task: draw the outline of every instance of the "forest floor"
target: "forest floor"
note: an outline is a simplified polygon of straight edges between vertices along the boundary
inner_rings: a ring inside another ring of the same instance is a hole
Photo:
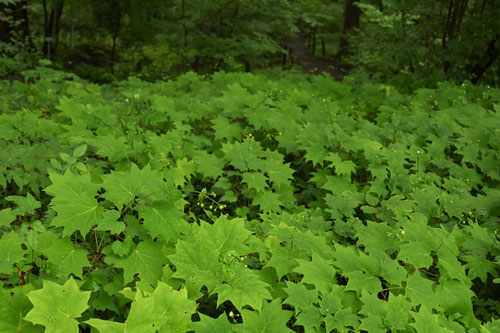
[[[325,72],[333,76],[336,80],[341,81],[347,73],[343,70],[340,67],[337,60],[333,59],[322,59],[318,58],[311,53],[307,46],[307,39],[303,34],[299,34],[295,40],[291,40],[288,44],[289,49],[291,49],[291,55],[294,59],[294,63],[302,68],[305,72],[318,75]]]

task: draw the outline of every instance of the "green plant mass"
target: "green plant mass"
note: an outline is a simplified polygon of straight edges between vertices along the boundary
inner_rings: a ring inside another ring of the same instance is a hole
[[[454,0],[445,2],[327,0],[207,1],[192,0],[158,1],[0,0],[0,275],[0,332],[106,333],[111,332],[271,332],[325,333],[350,332],[449,332],[500,333],[500,91],[498,87],[498,10],[491,1]]]
[[[0,321],[4,331],[48,331],[90,329],[102,332],[266,331],[335,331],[400,332],[475,331],[494,332],[498,327],[498,221],[500,202],[498,89],[442,82],[436,89],[421,89],[405,95],[387,85],[349,81],[339,83],[328,77],[289,73],[277,79],[263,74],[220,73],[204,78],[191,72],[169,81],[150,83],[131,78],[115,86],[99,86],[41,67],[36,81],[3,83],[1,126],[1,254],[0,274],[2,282]]]

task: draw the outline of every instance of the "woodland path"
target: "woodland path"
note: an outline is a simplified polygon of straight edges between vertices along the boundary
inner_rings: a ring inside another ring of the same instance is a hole
[[[346,72],[341,69],[337,61],[333,59],[329,60],[325,59],[320,59],[311,54],[311,53],[307,47],[307,40],[305,36],[301,34],[298,34],[296,39],[288,42],[288,47],[292,49],[291,55],[294,59],[294,64],[298,65],[307,73],[319,75],[325,72],[333,76],[336,80],[341,81],[346,74]]]

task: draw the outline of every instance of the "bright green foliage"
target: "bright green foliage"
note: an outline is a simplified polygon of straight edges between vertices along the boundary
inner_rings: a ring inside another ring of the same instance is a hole
[[[80,291],[74,279],[70,278],[63,286],[56,283],[46,280],[42,289],[32,291],[26,295],[34,306],[28,313],[25,319],[33,323],[45,326],[45,332],[75,332],[79,332],[77,319],[88,307],[88,302],[91,292],[89,291]]]
[[[373,332],[494,331],[498,325],[496,294],[499,268],[498,224],[500,195],[498,119],[499,91],[493,88],[442,83],[435,89],[421,89],[410,95],[398,92],[395,87],[347,80],[339,84],[326,77],[286,74],[275,80],[262,74],[220,73],[204,78],[191,72],[173,81],[149,83],[133,78],[112,86],[97,86],[43,67],[23,82],[2,83],[8,94],[0,96],[5,111],[0,116],[0,286],[0,329],[7,331],[94,330],[105,332],[283,332],[287,331],[336,332],[363,331]]]

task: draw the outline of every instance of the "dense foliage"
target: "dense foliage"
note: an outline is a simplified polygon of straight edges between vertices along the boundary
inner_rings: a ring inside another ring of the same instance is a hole
[[[498,332],[499,259],[500,173],[500,89],[442,82],[436,89],[421,89],[405,95],[392,86],[346,79],[342,84],[324,76],[313,77],[291,72],[276,78],[250,73],[217,73],[207,78],[190,72],[172,81],[149,83],[133,78],[110,85],[90,84],[73,75],[44,68],[24,72],[24,81],[0,82],[0,173],[0,332],[77,332],[81,330],[98,332],[332,332]]]
[[[322,58],[337,70],[360,73],[383,82],[398,80],[395,85],[411,86],[417,76],[423,80],[416,80],[420,85],[450,79],[460,83],[468,80],[496,86],[499,82],[500,24],[500,7],[495,0],[402,1],[390,0],[265,0],[252,1],[232,0],[150,0],[146,1],[128,0],[0,0],[0,77],[18,77],[19,72],[32,67],[40,57],[49,59],[68,71],[96,82],[111,82],[114,78],[125,79],[132,74],[148,80],[171,78],[189,71],[206,74],[218,71],[248,71],[276,66],[287,68],[301,63],[300,54],[304,45],[296,46],[297,40],[306,41],[308,53]]]

